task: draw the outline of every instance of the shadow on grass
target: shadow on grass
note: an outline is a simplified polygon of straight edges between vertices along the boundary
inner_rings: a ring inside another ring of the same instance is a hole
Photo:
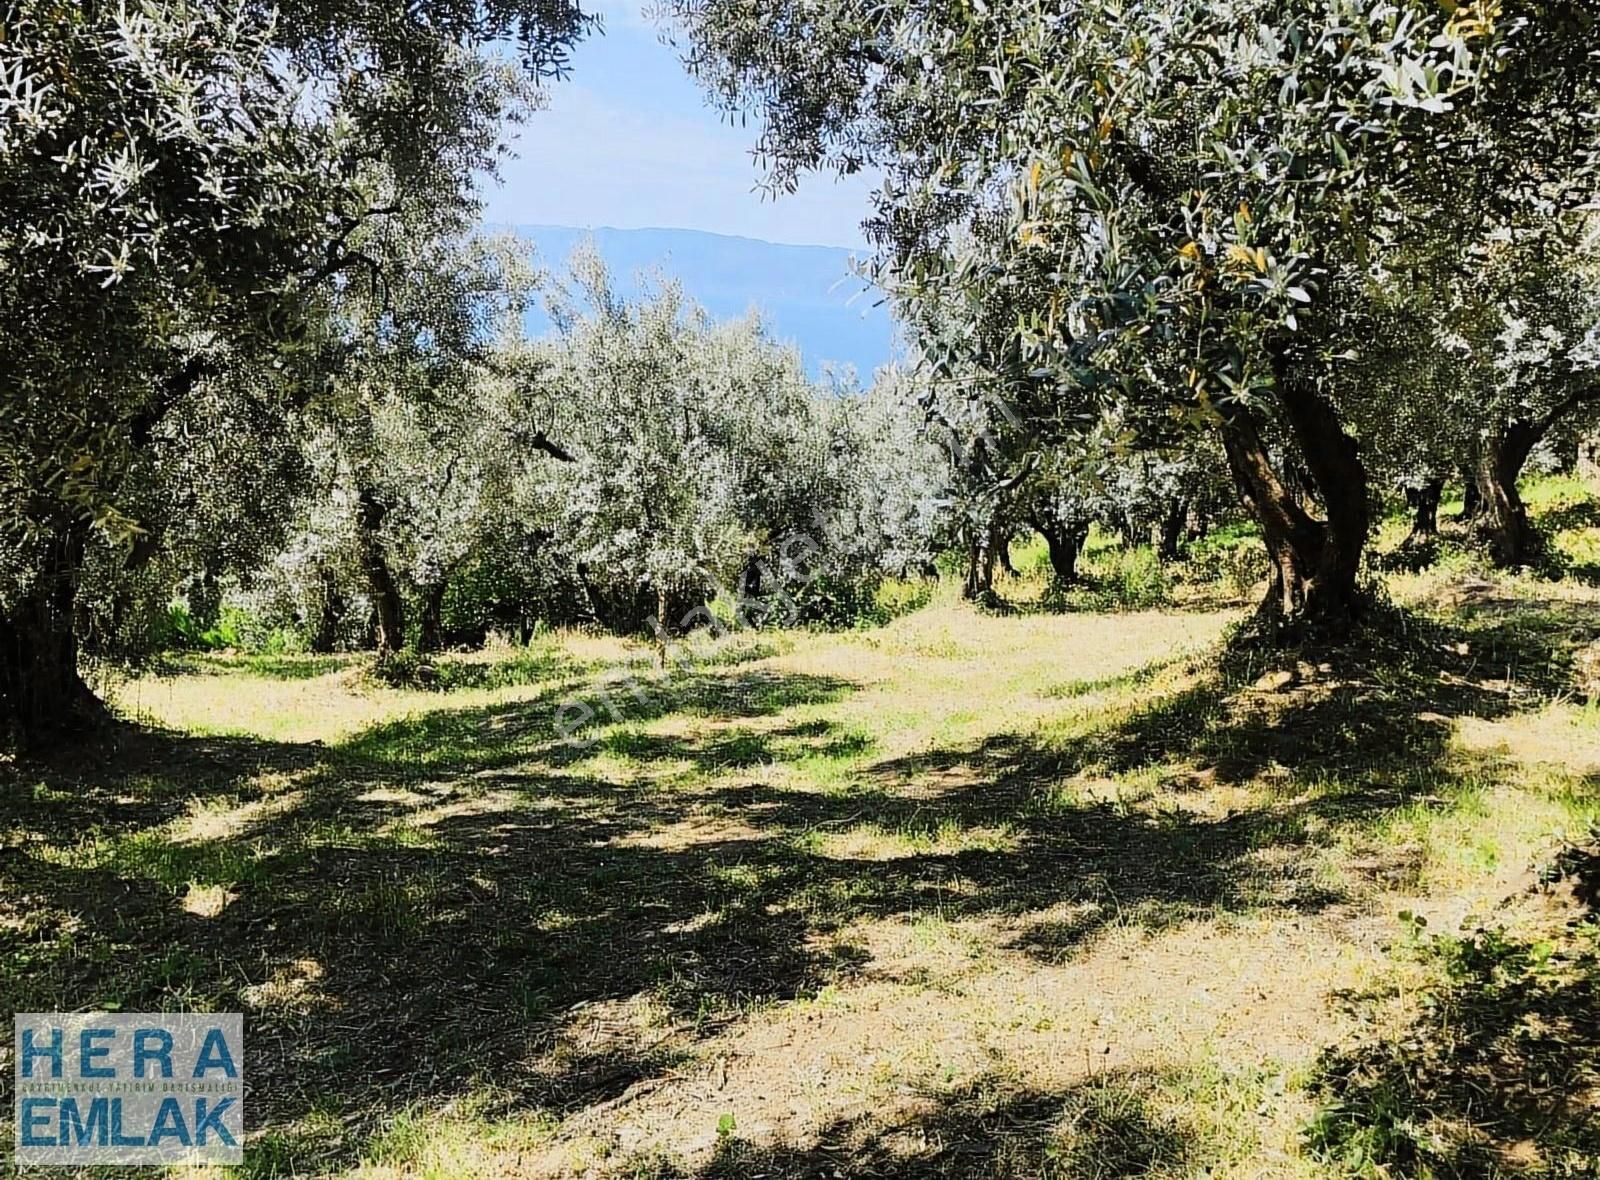
[[[688,736],[648,733],[629,727],[614,728],[598,740],[595,749],[641,763],[687,763],[698,771],[711,773],[769,765],[806,758],[841,760],[859,757],[869,752],[873,743],[868,735],[854,732],[827,721],[812,721],[756,730],[740,727],[720,729],[707,736]],[[801,698],[795,703],[816,703],[818,698]]]
[[[1077,1180],[1186,1175],[1200,1153],[1197,1131],[1157,1106],[1151,1092],[1165,1080],[1146,1074],[1108,1073],[1076,1086],[1049,1092],[1020,1089],[1000,1078],[981,1078],[955,1092],[920,1095],[903,1118],[888,1120],[870,1114],[829,1124],[809,1146],[759,1146],[740,1139],[735,1131],[722,1138],[710,1163],[692,1174],[696,1180],[743,1180],[756,1176],[785,1180],[846,1176],[892,1176],[904,1179]],[[664,1180],[691,1175],[668,1165],[644,1174]]]
[[[316,678],[359,665],[368,657],[358,654],[229,654],[198,652],[169,652],[161,657],[153,670],[156,675],[164,677],[187,675],[247,676],[278,680],[303,680]]]
[[[872,763],[870,744],[828,721],[785,715],[848,697],[849,681],[756,669],[697,669],[632,689],[559,673],[529,699],[475,709],[442,708],[374,727],[335,748],[143,734],[73,765],[14,767],[0,800],[0,989],[18,1009],[195,1007],[245,1011],[252,1045],[252,1126],[274,1131],[256,1149],[265,1160],[288,1151],[301,1172],[345,1165],[395,1112],[493,1091],[507,1110],[561,1114],[616,1099],[639,1080],[664,1077],[701,1037],[763,1004],[791,1000],[878,970],[851,934],[860,918],[1003,916],[1015,921],[1017,949],[1055,961],[1076,954],[1114,922],[1158,929],[1200,916],[1272,908],[1308,913],[1342,900],[1295,854],[1314,847],[1329,820],[1379,816],[1464,774],[1447,747],[1448,717],[1519,709],[1555,683],[1590,618],[1523,626],[1491,612],[1459,633],[1433,628],[1350,655],[1338,676],[1314,672],[1276,692],[1251,688],[1263,668],[1248,651],[1092,734],[1061,742],[1001,733],[973,746]],[[921,1157],[861,1126],[860,1159],[926,1158],[901,1175],[960,1175],[967,1158],[1024,1176],[1047,1140],[999,1134],[1007,1118],[1032,1127],[1072,1096],[1023,1096],[1010,1115],[960,1101],[905,1132],[925,1139]],[[1084,774],[1137,772],[1176,796],[1200,774],[1239,780],[1276,767],[1288,773],[1283,796],[1219,817],[1173,807],[1132,808],[1074,793]],[[729,1143],[709,1175],[814,1174],[827,1155]],[[835,759],[854,771],[835,793],[739,780],[746,768],[810,758]],[[1087,1139],[1135,1175],[1157,1133],[1135,1102],[1126,1133],[1112,1119]],[[575,698],[597,706],[578,746],[555,733],[556,709]],[[701,790],[680,789],[649,771],[680,758],[716,776]],[[628,727],[676,715],[706,722],[678,742]],[[579,1029],[599,1011],[621,1032],[596,1038]],[[313,1113],[333,1129],[305,1130]]]
[[[1164,614],[1211,614],[1250,605],[1253,595],[1216,583],[1187,583],[1182,594],[1175,593],[1176,582],[1159,592],[1130,592],[1114,578],[1086,573],[1067,585],[1052,582],[1032,597],[1010,596],[991,590],[974,604],[982,613],[997,617],[1057,616],[1106,614],[1129,615],[1158,611]]]
[[[501,658],[491,660],[454,658],[448,655],[419,664],[416,685],[443,693],[464,690],[490,690],[546,683],[560,677],[569,679],[593,673],[599,665],[577,661],[557,650],[533,648],[516,649]]]
[[[664,674],[651,671],[603,677],[569,675],[544,685],[535,695],[504,704],[463,708],[444,707],[369,728],[344,744],[343,752],[398,773],[426,774],[441,771],[484,771],[537,757],[545,766],[558,767],[586,758],[607,742],[626,744],[627,739],[607,732],[618,723],[640,724],[675,715],[719,722],[773,716],[794,707],[834,702],[851,690],[850,682],[834,677],[786,674],[757,669],[724,672],[714,668]]]
[[[1538,527],[1551,533],[1600,527],[1600,498],[1589,498],[1563,502],[1555,505],[1533,510],[1531,514]]]
[[[1064,745],[1058,755],[1063,766],[1091,766],[1115,773],[1184,760],[1186,773],[1198,772],[1225,782],[1247,782],[1270,770],[1360,776],[1380,790],[1417,790],[1449,770],[1451,721],[1464,716],[1494,718],[1532,707],[1572,690],[1577,652],[1600,635],[1600,607],[1584,603],[1552,603],[1533,610],[1528,603],[1478,593],[1454,599],[1451,623],[1389,609],[1345,647],[1286,654],[1240,641],[1223,653],[1219,671],[1111,726]]]
[[[486,708],[436,710],[371,729],[336,748],[119,730],[107,745],[50,763],[0,768],[0,992],[16,1010],[204,1008],[245,1011],[252,1034],[253,1125],[292,1127],[309,1112],[337,1111],[343,1131],[311,1152],[320,1161],[352,1159],[365,1135],[396,1110],[494,1086],[522,1109],[599,1101],[671,1066],[677,1050],[641,1048],[635,1038],[575,1051],[562,1040],[573,1009],[597,1003],[651,998],[673,1021],[707,1025],[757,1001],[811,993],[860,961],[849,945],[813,947],[805,914],[766,914],[757,833],[702,844],[652,841],[653,833],[693,817],[694,806],[644,787],[563,771],[592,752],[563,742],[553,728],[554,709],[589,682],[554,682],[530,699]],[[622,722],[681,714],[722,724],[840,698],[851,685],[832,678],[740,670],[680,675],[613,698]],[[791,726],[790,748],[828,744],[828,728]]]
[[[1567,566],[1565,575],[1572,580],[1591,587],[1600,586],[1600,562],[1575,562]]]
[[[1570,886],[1579,916],[1552,939],[1535,941],[1492,930],[1428,940],[1418,948],[1439,976],[1411,1024],[1323,1054],[1310,1087],[1322,1105],[1306,1136],[1314,1154],[1363,1174],[1450,1177],[1593,1177],[1600,1166],[1600,917],[1594,910],[1600,888],[1600,845],[1570,850],[1558,867],[1557,885]]]

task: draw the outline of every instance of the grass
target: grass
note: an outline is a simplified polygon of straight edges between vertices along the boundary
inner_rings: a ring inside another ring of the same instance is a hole
[[[1571,688],[1581,650],[1600,639],[1600,592],[1528,578],[1488,580],[1445,573],[1396,576],[1390,627],[1326,666],[1225,643],[1241,609],[1193,602],[1141,613],[987,614],[941,598],[878,629],[728,638],[661,672],[646,649],[578,634],[542,637],[537,648],[467,658],[427,687],[389,688],[342,660],[301,673],[219,656],[120,687],[121,700],[155,724],[55,764],[0,767],[0,990],[9,1008],[232,1009],[247,1014],[250,1146],[240,1176],[950,1177],[1593,1176],[1596,987],[1586,833],[1600,818],[1600,718]],[[566,739],[557,721],[574,700],[590,711]]]
[[[1323,1101],[1305,1136],[1312,1155],[1358,1175],[1495,1176],[1593,1177],[1600,1168],[1600,988],[1600,916],[1594,909],[1600,876],[1600,842],[1570,848],[1539,883],[1571,891],[1556,908],[1566,920],[1529,932],[1509,933],[1502,925],[1484,926],[1463,934],[1427,935],[1424,919],[1412,917],[1420,1003],[1397,1030],[1377,1020],[1360,1040],[1324,1052],[1311,1077],[1311,1090]],[[1360,997],[1366,1009],[1381,1014],[1395,989]]]

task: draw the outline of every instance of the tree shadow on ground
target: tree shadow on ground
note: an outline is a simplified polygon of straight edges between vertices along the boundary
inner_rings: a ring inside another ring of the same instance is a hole
[[[995,734],[971,747],[936,750],[880,764],[874,769],[892,785],[922,789],[893,794],[872,812],[885,825],[919,816],[974,827],[1004,821],[1021,834],[1000,878],[982,883],[977,907],[1023,914],[1043,908],[1051,896],[1075,906],[1066,916],[1041,917],[1018,945],[1052,959],[1074,952],[1114,921],[1158,929],[1200,914],[1268,906],[1313,912],[1344,899],[1307,856],[1352,825],[1374,825],[1400,809],[1417,805],[1445,808],[1501,771],[1497,758],[1452,746],[1453,721],[1463,717],[1494,718],[1537,707],[1571,685],[1573,654],[1600,633],[1600,610],[1578,603],[1513,614],[1483,602],[1458,625],[1395,612],[1344,650],[1279,654],[1242,641],[1176,683],[1178,687],[1085,732],[1050,740]],[[1220,815],[1187,809],[1186,798],[1218,785],[1250,786],[1255,800]],[[1080,697],[1112,689],[1158,691],[1137,671],[1096,684],[1070,684],[1061,696]],[[1097,799],[1096,792],[1119,783],[1133,783],[1149,795],[1134,809],[1121,797]]]
[[[773,716],[795,707],[835,702],[854,687],[837,677],[783,674],[761,669],[726,672],[716,668],[669,674],[641,671],[600,676],[569,675],[543,686],[535,695],[503,704],[465,708],[448,706],[372,726],[341,745],[345,754],[396,775],[425,776],[442,772],[482,772],[532,759],[547,767],[561,767],[589,757],[613,725],[645,723],[673,716],[720,722]]]
[[[437,710],[373,728],[337,748],[120,730],[104,746],[47,764],[9,765],[0,794],[0,991],[17,1010],[208,1008],[245,1011],[250,1024],[254,1125],[290,1124],[312,1111],[337,1110],[344,1131],[312,1153],[321,1164],[350,1157],[367,1131],[410,1102],[444,1100],[490,1085],[521,1108],[598,1101],[670,1066],[678,1051],[630,1034],[572,1045],[564,1033],[578,1007],[646,998],[671,1022],[723,1019],[743,1003],[813,992],[853,963],[850,947],[812,947],[804,914],[765,914],[744,851],[756,834],[700,846],[651,841],[694,809],[649,787],[561,772],[586,754],[552,730],[552,712],[580,686],[561,681],[524,701],[482,708]],[[718,723],[771,716],[797,706],[838,699],[851,685],[831,678],[743,670],[675,676],[617,696],[617,718],[630,722],[680,713]],[[793,741],[827,738],[823,730],[795,727]]]
[[[1436,775],[1451,756],[1448,747],[1452,720],[1466,716],[1491,719],[1538,706],[1572,688],[1576,653],[1600,635],[1600,605],[1556,602],[1533,611],[1526,602],[1481,595],[1453,598],[1455,617],[1447,623],[1423,615],[1386,609],[1344,646],[1281,653],[1245,639],[1225,649],[1217,672],[1109,727],[1062,746],[1059,756],[1065,765],[1095,765],[1112,772],[1162,765],[1181,757],[1192,764],[1188,768],[1231,783],[1252,780],[1272,769],[1361,776],[1376,784],[1411,784]]]
[[[1313,1153],[1363,1173],[1467,1179],[1486,1176],[1593,1177],[1600,1166],[1600,915],[1600,843],[1568,850],[1551,875],[1553,885],[1570,892],[1574,916],[1566,929],[1547,939],[1520,938],[1495,929],[1425,940],[1417,952],[1434,967],[1440,981],[1426,992],[1419,1013],[1401,1028],[1383,1029],[1361,1043],[1327,1051],[1317,1065],[1310,1089],[1323,1104],[1307,1135]]]
[[[1586,498],[1562,503],[1537,510],[1532,514],[1537,526],[1551,533],[1590,528],[1600,528],[1600,498]]]
[[[1207,615],[1243,607],[1251,603],[1253,594],[1220,585],[1186,583],[1180,594],[1166,593],[1128,596],[1118,581],[1110,577],[1085,574],[1065,585],[1053,582],[1035,596],[1007,595],[993,589],[974,603],[984,614],[998,617],[1060,616],[1110,614],[1132,616],[1147,613]]]
[[[983,1077],[952,1092],[920,1095],[893,1117],[865,1114],[829,1124],[810,1145],[756,1145],[732,1133],[723,1137],[709,1163],[692,1174],[695,1180],[739,1180],[760,1175],[774,1180],[890,1176],[911,1180],[971,1180],[1079,1180],[1188,1175],[1202,1152],[1199,1132],[1154,1102],[1153,1093],[1166,1079],[1143,1073],[1110,1072],[1057,1091],[1026,1090],[998,1077]],[[659,1180],[685,1178],[691,1174],[669,1166],[648,1173]]]
[[[194,736],[134,725],[115,724],[95,740],[61,750],[46,760],[0,761],[0,837],[10,830],[17,839],[58,846],[104,831],[125,832],[156,827],[185,813],[196,799],[224,798],[242,803],[260,799],[262,777],[308,771],[328,756],[321,743],[282,743],[241,736],[219,735]]]
[[[265,654],[225,654],[218,652],[191,651],[163,653],[148,671],[157,677],[196,676],[251,676],[265,679],[295,681],[313,679],[358,666],[367,658],[354,653],[269,655]]]
[[[205,1007],[246,1012],[252,1049],[252,1125],[281,1133],[256,1150],[291,1153],[296,1171],[321,1172],[355,1159],[368,1135],[399,1111],[491,1092],[501,1113],[536,1110],[556,1115],[616,1099],[637,1081],[664,1076],[703,1037],[761,1004],[794,999],[878,970],[852,936],[856,921],[933,914],[1012,921],[1019,950],[1056,961],[1075,955],[1113,922],[1159,928],[1202,915],[1273,908],[1308,913],[1342,900],[1300,857],[1322,838],[1312,820],[1380,815],[1463,773],[1445,740],[1449,715],[1500,713],[1534,701],[1497,683],[1512,647],[1542,686],[1560,674],[1562,645],[1589,624],[1497,632],[1495,618],[1463,635],[1428,632],[1425,658],[1368,650],[1338,677],[1313,672],[1282,692],[1253,689],[1259,669],[1246,654],[1082,738],[994,735],[975,746],[871,763],[869,745],[826,720],[787,718],[790,710],[838,702],[855,689],[848,681],[755,669],[700,669],[633,687],[559,678],[523,701],[467,709],[443,708],[376,726],[335,747],[146,735],[142,752],[71,766],[14,768],[0,799],[0,984],[19,1009]],[[1096,799],[1075,790],[1084,775],[1137,772],[1177,800],[1199,774],[1236,778],[1285,767],[1282,795],[1225,815]],[[854,764],[848,787],[826,791],[738,780],[750,765],[811,756]],[[684,759],[713,774],[704,790],[680,790],[648,772],[666,759]],[[954,1143],[989,1115],[957,1103],[924,1132]],[[556,711],[576,696],[597,707],[574,743],[554,730]],[[672,745],[628,727],[677,715],[705,722]],[[962,1148],[895,1175],[961,1175]],[[799,1176],[824,1159],[801,1153],[768,1161]]]

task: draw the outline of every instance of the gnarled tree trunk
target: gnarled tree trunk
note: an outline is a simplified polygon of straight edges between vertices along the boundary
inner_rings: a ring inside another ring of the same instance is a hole
[[[74,617],[85,546],[84,530],[76,525],[65,527],[47,541],[41,571],[27,592],[0,619],[0,724],[22,748],[45,749],[103,723],[108,715],[104,705],[81,678],[78,667],[79,646]]]
[[[981,599],[992,593],[994,570],[997,559],[997,550],[1001,541],[999,528],[992,524],[968,528],[968,557],[966,577],[963,588],[963,597],[972,600]]]
[[[1304,462],[1304,470],[1322,499],[1327,519],[1315,520],[1273,469],[1257,418],[1246,407],[1232,406],[1223,417],[1222,436],[1231,469],[1245,501],[1259,521],[1272,564],[1273,582],[1261,611],[1277,630],[1294,635],[1310,630],[1339,635],[1349,630],[1361,609],[1356,577],[1370,525],[1366,474],[1356,444],[1344,430],[1332,406],[1317,390],[1285,381],[1280,374],[1278,395]]]
[[[1010,556],[1010,546],[1012,538],[1010,531],[1006,530],[999,534],[996,546],[996,554],[999,565],[1008,575],[1015,578],[1020,576],[1019,572],[1012,563]]]
[[[1067,524],[1058,520],[1036,517],[1031,521],[1032,525],[1046,541],[1048,554],[1055,580],[1060,585],[1071,585],[1079,580],[1077,564],[1089,531],[1088,524]]]
[[[1411,530],[1403,545],[1419,545],[1436,537],[1438,533],[1438,512],[1444,488],[1444,477],[1433,477],[1419,487],[1405,489],[1407,501],[1413,512],[1413,521]]]
[[[1464,467],[1461,472],[1463,481],[1463,506],[1461,512],[1454,518],[1457,523],[1469,523],[1476,519],[1481,507],[1481,498],[1476,480],[1476,472],[1474,467]]]
[[[1158,531],[1156,539],[1158,556],[1164,561],[1176,561],[1181,555],[1181,550],[1185,536],[1189,513],[1188,501],[1182,497],[1177,497],[1168,503],[1158,523]]]
[[[1479,508],[1475,518],[1475,527],[1486,542],[1491,559],[1498,567],[1511,568],[1531,564],[1539,554],[1539,539],[1528,518],[1526,508],[1517,489],[1517,482],[1524,464],[1543,432],[1536,423],[1516,421],[1484,440],[1474,472],[1474,484],[1478,492]]]
[[[442,617],[442,605],[448,583],[447,578],[425,588],[423,592],[418,623],[418,651],[425,653],[439,652],[443,646]]]
[[[377,656],[380,662],[404,647],[404,603],[397,583],[382,551],[380,534],[388,509],[371,489],[363,488],[359,494],[357,529],[361,564],[373,597],[377,621]]]
[[[1575,389],[1538,419],[1515,419],[1484,439],[1472,477],[1481,503],[1475,525],[1486,540],[1492,560],[1501,567],[1514,567],[1533,563],[1540,556],[1541,540],[1529,520],[1516,484],[1530,453],[1555,425],[1573,411],[1600,403],[1600,381]]]
[[[323,564],[318,571],[319,594],[309,644],[310,650],[315,653],[332,653],[337,645],[339,620],[345,609],[337,578],[332,569]]]

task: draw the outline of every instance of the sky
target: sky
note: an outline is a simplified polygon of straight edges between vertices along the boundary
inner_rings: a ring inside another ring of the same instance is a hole
[[[502,165],[502,183],[485,187],[485,221],[491,224],[535,224],[623,228],[687,228],[801,245],[863,246],[860,222],[866,216],[872,179],[860,175],[843,181],[824,174],[806,178],[798,192],[774,198],[757,188],[763,176],[751,153],[756,138],[754,128],[734,125],[710,106],[653,26],[629,0],[600,0],[604,32],[580,43],[571,55],[572,74],[549,87],[549,105],[523,125],[512,147],[518,156]]]

